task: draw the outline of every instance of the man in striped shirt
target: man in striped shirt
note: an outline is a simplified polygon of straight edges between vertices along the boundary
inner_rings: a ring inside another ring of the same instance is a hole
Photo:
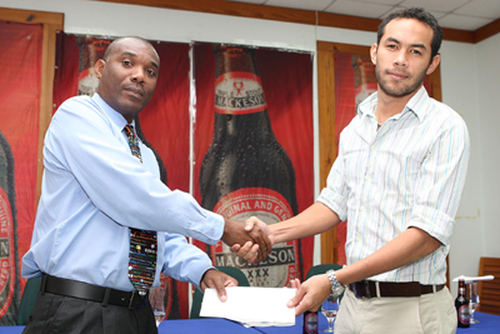
[[[335,333],[455,333],[457,320],[452,297],[446,287],[446,258],[455,217],[464,183],[469,155],[469,139],[466,125],[460,116],[448,106],[429,97],[423,85],[424,78],[438,67],[440,60],[439,49],[442,37],[441,29],[433,16],[421,9],[413,8],[391,14],[380,25],[376,43],[370,48],[371,59],[376,68],[377,91],[360,104],[356,115],[340,136],[339,153],[327,179],[327,184],[314,204],[298,215],[286,221],[269,226],[270,240],[275,243],[313,235],[327,230],[347,219],[347,237],[345,246],[347,266],[337,271],[315,276],[301,284],[297,281],[293,282],[299,290],[288,306],[296,306],[296,314],[317,309],[330,293],[340,294],[346,286],[335,325]],[[250,254],[248,245],[232,247],[242,256]],[[248,229],[257,220],[253,218],[248,223]]]

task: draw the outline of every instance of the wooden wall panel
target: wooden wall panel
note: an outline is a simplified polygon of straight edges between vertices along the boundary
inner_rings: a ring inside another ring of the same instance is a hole
[[[319,126],[320,164],[320,187],[323,188],[326,184],[326,180],[330,169],[337,156],[337,146],[335,132],[335,114],[334,110],[335,106],[335,86],[334,63],[334,44],[326,42],[317,42],[317,49],[318,83]],[[321,234],[321,263],[335,263],[338,257],[336,251],[337,247],[336,230],[335,228]]]

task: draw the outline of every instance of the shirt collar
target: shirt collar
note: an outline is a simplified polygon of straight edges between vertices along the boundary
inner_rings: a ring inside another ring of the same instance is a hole
[[[408,111],[413,113],[420,120],[422,120],[428,110],[425,107],[429,98],[426,90],[423,84],[413,97],[409,100],[404,109],[397,117],[398,117]],[[375,111],[377,104],[378,99],[377,92],[374,92],[361,103],[360,104],[357,109],[357,114],[360,116],[366,116],[370,115],[375,117]]]
[[[375,110],[377,103],[377,92],[375,92],[370,95],[358,105],[357,112],[358,115],[361,116],[371,115],[371,116],[375,117]]]
[[[423,85],[422,85],[415,95],[409,100],[405,108],[405,110],[407,109],[411,111],[416,115],[419,120],[422,120],[425,116],[427,112],[427,108],[426,107],[428,104],[429,99],[430,99],[426,90]]]
[[[110,106],[106,101],[102,99],[98,93],[96,91],[92,97],[92,99],[101,109],[118,128],[122,130],[125,126],[125,125],[129,124],[126,119],[124,118],[122,114],[121,114]],[[135,121],[131,121],[130,125],[134,126],[134,132],[135,130]]]

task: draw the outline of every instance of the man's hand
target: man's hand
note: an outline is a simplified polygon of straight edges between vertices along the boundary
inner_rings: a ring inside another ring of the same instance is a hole
[[[295,314],[299,315],[306,311],[317,311],[323,302],[323,301],[327,299],[331,291],[331,286],[327,274],[313,276],[307,280],[302,284],[297,280],[291,281],[291,287],[297,288],[297,293],[287,304],[288,307],[296,307]]]
[[[271,250],[272,246],[274,242],[269,226],[265,223],[256,217],[251,216],[245,223],[245,230],[254,238],[254,234],[264,233],[267,237],[270,243],[268,252],[262,259],[259,252],[259,248],[256,244],[249,241],[243,244],[237,243],[231,246],[231,250],[235,253],[240,257],[251,263],[256,263],[262,261],[268,255]]]
[[[261,261],[267,257],[271,251],[272,247],[271,241],[268,236],[270,233],[269,227],[255,217],[249,218],[259,220],[254,223],[253,222],[249,228],[248,223],[231,220],[226,220],[222,240],[231,247],[239,250],[243,248],[244,249],[240,252],[246,256],[239,256],[250,262],[256,263]],[[242,248],[241,245],[245,245]],[[241,253],[236,250],[236,252]]]
[[[238,284],[237,280],[230,276],[222,272],[212,268],[206,271],[203,276],[200,285],[201,290],[203,291],[207,288],[215,288],[217,292],[219,298],[222,302],[226,302],[227,296],[225,288],[231,286],[237,286]]]

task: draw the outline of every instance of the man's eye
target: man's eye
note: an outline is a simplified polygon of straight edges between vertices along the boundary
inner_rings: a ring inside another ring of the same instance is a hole
[[[132,62],[129,60],[126,59],[122,61],[122,63],[124,66],[128,66],[127,67],[132,65]]]
[[[150,77],[156,77],[157,75],[156,71],[152,70],[153,69],[148,69],[147,72]]]
[[[419,55],[423,54],[419,51],[421,50],[413,49],[410,51],[412,54]]]
[[[391,49],[395,49],[398,47],[394,44],[389,44],[388,43],[387,48],[393,50]]]

